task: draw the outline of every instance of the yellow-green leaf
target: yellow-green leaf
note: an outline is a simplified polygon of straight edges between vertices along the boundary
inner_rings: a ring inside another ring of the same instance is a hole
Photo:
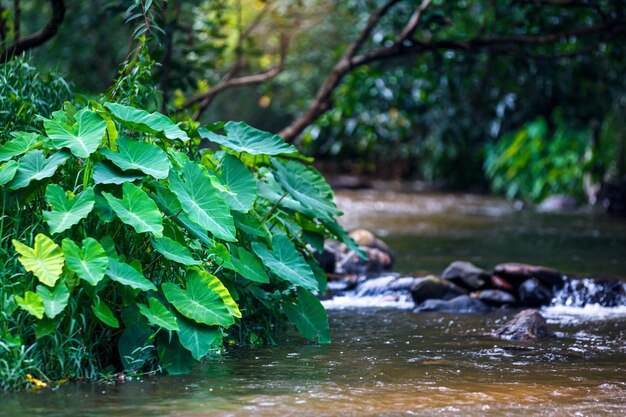
[[[40,282],[50,287],[54,287],[56,282],[61,275],[65,259],[61,248],[48,237],[42,234],[38,234],[35,238],[34,248],[32,248],[13,239],[12,242],[17,252],[21,255],[18,259],[26,270],[32,272]]]

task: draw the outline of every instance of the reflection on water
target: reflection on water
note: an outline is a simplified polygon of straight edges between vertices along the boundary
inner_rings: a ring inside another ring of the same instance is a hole
[[[488,315],[468,316],[416,313],[409,310],[361,308],[329,311],[334,344],[318,347],[289,334],[276,348],[231,348],[225,357],[205,363],[193,375],[182,377],[160,377],[114,385],[100,384],[75,384],[33,393],[0,394],[0,416],[175,416],[184,417],[233,416],[391,416],[422,415],[512,416],[527,415],[554,416],[626,416],[626,317],[624,307],[608,308],[589,305],[582,308],[569,306],[552,307],[544,311],[557,337],[535,343],[507,342],[494,339],[488,334],[513,316],[514,312],[498,311]],[[382,203],[374,206],[375,194],[356,195],[341,193],[339,197],[348,227],[363,226],[383,234],[400,258],[399,268],[405,272],[419,270],[438,272],[452,260],[466,259],[488,268],[499,262],[514,260],[546,264],[566,271],[625,276],[626,225],[583,214],[557,216],[517,213],[505,202],[468,196],[396,196],[392,203],[384,194]],[[368,297],[362,303],[385,302],[398,307],[398,300]]]

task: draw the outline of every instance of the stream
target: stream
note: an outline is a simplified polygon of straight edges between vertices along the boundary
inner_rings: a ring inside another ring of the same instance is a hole
[[[230,347],[224,356],[203,363],[193,374],[180,377],[155,377],[114,384],[69,384],[53,390],[0,394],[0,416],[168,416],[172,417],[237,416],[427,416],[452,415],[479,416],[609,416],[626,415],[626,306],[602,307],[563,293],[555,304],[542,310],[557,337],[531,343],[502,341],[489,336],[490,332],[514,316],[515,310],[497,310],[484,316],[411,312],[412,304],[406,300],[375,297],[364,303],[362,297],[326,301],[334,342],[327,346],[311,345],[290,331],[275,347]],[[440,273],[453,260],[468,260],[488,270],[500,262],[517,261],[557,268],[570,276],[626,277],[626,221],[586,211],[558,215],[515,210],[509,202],[484,196],[458,195],[395,194],[390,192],[354,191],[337,193],[338,204],[346,214],[342,221],[347,228],[363,227],[371,230],[389,244],[396,256],[396,270],[402,274]],[[593,291],[593,282],[583,281]]]

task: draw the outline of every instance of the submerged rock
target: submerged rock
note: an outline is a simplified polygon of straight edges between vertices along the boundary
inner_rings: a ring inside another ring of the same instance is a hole
[[[518,289],[518,293],[520,302],[523,306],[532,307],[539,307],[550,303],[553,297],[553,292],[544,286],[536,279],[530,278],[523,282]]]
[[[502,290],[490,289],[485,290],[479,291],[471,294],[472,297],[481,301],[490,306],[496,307],[509,306],[515,305],[517,302],[516,298],[511,294]]]
[[[513,319],[495,331],[493,335],[499,338],[507,340],[526,341],[539,339],[552,336],[552,332],[548,328],[546,320],[537,310],[532,309],[528,309],[522,311],[515,315]]]
[[[467,295],[462,295],[449,300],[428,299],[416,307],[414,311],[419,312],[430,312],[463,313],[485,313],[490,312],[491,308],[481,301],[473,298]]]
[[[443,279],[451,281],[454,283],[470,290],[476,290],[484,286],[486,281],[490,279],[490,274],[487,272],[469,262],[463,261],[455,261],[448,266],[444,271],[442,275]]]
[[[417,278],[414,280],[410,289],[411,295],[415,303],[418,304],[429,299],[441,299],[446,300],[454,298],[460,295],[468,294],[466,290],[448,281],[431,275],[423,278]]]
[[[497,265],[494,269],[494,274],[514,284],[518,284],[530,278],[535,278],[545,285],[559,288],[563,286],[565,279],[563,274],[558,270],[546,267],[526,264],[522,263],[505,263]]]

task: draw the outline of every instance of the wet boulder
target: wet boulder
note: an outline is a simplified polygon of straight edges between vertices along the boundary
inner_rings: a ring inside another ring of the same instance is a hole
[[[493,289],[487,289],[470,294],[474,298],[481,301],[490,306],[495,307],[512,306],[518,303],[516,299],[512,294],[501,290]]]
[[[495,331],[493,335],[499,338],[507,340],[525,341],[534,340],[545,338],[553,335],[549,328],[545,319],[537,310],[531,309],[526,309],[515,315],[514,318]]]
[[[494,269],[494,274],[514,284],[519,284],[531,278],[535,278],[548,287],[553,287],[560,288],[564,285],[565,279],[564,275],[559,271],[555,269],[546,267],[519,263],[504,263],[497,265]]]
[[[337,258],[335,272],[339,274],[350,274],[363,275],[388,271],[392,268],[394,260],[393,254],[388,246],[381,240],[375,237],[371,232],[364,229],[358,229],[350,233],[350,236],[365,254],[365,258],[361,258],[356,252],[348,249],[347,245],[342,244],[338,245],[334,248]]]
[[[626,305],[626,282],[616,279],[601,279],[586,278],[569,280],[561,290],[555,295],[556,303],[564,305],[582,307],[589,304],[595,304],[606,307],[614,307]]]
[[[448,300],[458,296],[467,294],[467,290],[458,286],[451,282],[431,275],[426,277],[418,278],[414,280],[410,289],[411,296],[416,304],[419,304],[429,299],[439,299]]]
[[[507,281],[507,280],[496,275],[492,275],[490,278],[490,283],[493,288],[499,289],[505,291],[512,291],[514,288],[512,284]]]
[[[383,241],[375,236],[371,231],[364,229],[356,229],[349,233],[349,235],[355,242],[359,247],[364,248],[369,248],[378,250],[380,252],[387,254],[391,261],[388,267],[391,267],[393,263],[394,259],[393,253],[387,244]]]
[[[458,313],[486,313],[490,311],[490,307],[481,301],[466,295],[462,295],[449,300],[433,299],[427,300],[417,306],[414,311],[419,312],[435,312]]]
[[[483,287],[490,277],[489,273],[476,266],[469,262],[463,261],[455,261],[446,268],[442,274],[443,279],[451,281],[456,284],[470,290],[476,290]]]
[[[545,198],[537,207],[537,211],[542,212],[550,213],[557,212],[572,211],[578,208],[578,204],[575,198],[570,196],[564,195],[555,195]]]
[[[538,307],[549,304],[553,297],[552,291],[543,285],[536,279],[530,278],[523,282],[518,289],[518,295],[521,305],[529,307]]]

